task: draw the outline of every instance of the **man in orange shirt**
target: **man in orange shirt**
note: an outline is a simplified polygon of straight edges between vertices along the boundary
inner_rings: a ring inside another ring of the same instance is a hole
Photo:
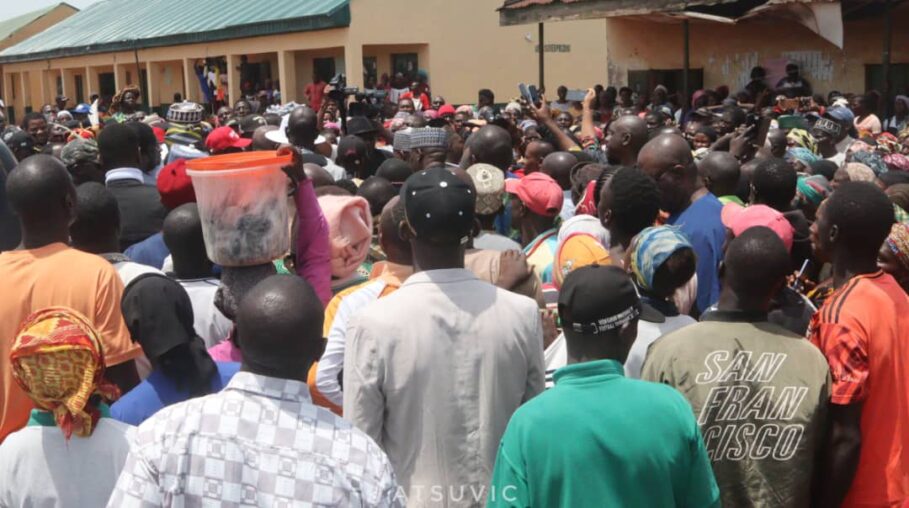
[[[6,185],[6,191],[12,208],[18,215],[22,232],[22,241],[18,250],[0,253],[0,388],[0,442],[10,433],[25,425],[34,404],[12,378],[9,353],[19,326],[28,315],[40,309],[55,306],[68,307],[86,316],[100,333],[107,371],[105,375],[125,392],[137,384],[138,380],[134,359],[141,354],[141,347],[132,343],[120,310],[123,286],[113,266],[100,257],[69,248],[69,226],[75,215],[76,193],[64,166],[59,160],[47,155],[35,155],[22,162],[10,175]]]
[[[832,380],[829,434],[815,485],[823,488],[817,492],[816,506],[902,506],[909,498],[909,343],[909,299],[892,276],[881,271],[876,262],[878,250],[888,234],[894,219],[892,206],[884,193],[870,182],[843,183],[821,206],[811,230],[811,240],[820,260],[832,262],[835,291],[813,318],[808,334],[811,341],[822,350],[829,363]]]

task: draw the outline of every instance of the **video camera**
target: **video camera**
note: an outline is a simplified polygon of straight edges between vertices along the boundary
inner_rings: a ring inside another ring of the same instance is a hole
[[[358,102],[366,101],[374,104],[384,101],[388,94],[386,90],[370,90],[362,91],[357,87],[348,87],[345,73],[339,73],[332,78],[328,84],[334,89],[329,93],[329,97],[339,102],[350,96],[355,96],[355,100]]]
[[[330,98],[339,102],[343,101],[348,96],[359,94],[359,88],[355,87],[347,87],[346,75],[343,73],[338,73],[327,83],[333,88],[328,94]]]

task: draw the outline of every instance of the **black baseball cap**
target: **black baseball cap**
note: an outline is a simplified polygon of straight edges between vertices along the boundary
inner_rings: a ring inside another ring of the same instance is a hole
[[[652,322],[661,322],[665,319],[658,311],[641,302],[633,283],[625,271],[616,266],[591,265],[576,269],[567,275],[560,290],[558,303],[559,315],[564,328],[583,335],[595,335],[618,329],[637,318]]]
[[[4,141],[11,150],[21,149],[19,150],[31,150],[34,146],[34,140],[29,133],[20,130],[15,132]]]
[[[467,183],[442,166],[438,166],[414,173],[405,182],[401,190],[401,198],[404,204],[407,222],[417,238],[434,243],[446,244],[465,243],[474,226],[474,220],[476,195]]]

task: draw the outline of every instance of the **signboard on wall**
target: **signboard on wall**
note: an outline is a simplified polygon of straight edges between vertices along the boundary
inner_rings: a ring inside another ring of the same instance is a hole
[[[571,53],[571,44],[544,44],[544,53]],[[539,53],[539,45],[535,45],[535,53]]]

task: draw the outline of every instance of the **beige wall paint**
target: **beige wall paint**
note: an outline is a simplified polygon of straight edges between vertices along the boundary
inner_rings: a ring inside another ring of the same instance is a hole
[[[844,51],[836,47],[797,23],[754,21],[733,26],[714,23],[692,22],[690,26],[690,53],[691,69],[704,69],[704,85],[709,88],[725,84],[733,91],[741,89],[747,82],[750,69],[769,60],[788,59],[801,63],[805,77],[811,82],[816,92],[825,93],[833,89],[860,92],[865,90],[865,64],[880,64],[883,44],[883,21],[877,18],[847,23],[844,27]],[[681,24],[660,23],[625,19],[611,19],[608,23],[608,45],[611,85],[627,85],[627,71],[651,69],[681,69],[683,38]],[[892,63],[909,63],[909,30],[901,29],[909,20],[909,7],[895,11]]]
[[[475,102],[477,89],[490,88],[495,92],[497,103],[518,95],[517,86],[519,82],[538,83],[538,56],[534,49],[538,42],[536,25],[500,27],[497,8],[501,6],[501,0],[425,0],[419,3],[408,0],[351,0],[350,43],[362,45],[427,44],[429,65],[420,60],[420,67],[428,71],[433,94],[441,94],[451,103]],[[550,23],[545,26],[545,44],[563,44],[571,46],[571,53],[545,53],[546,84],[553,91],[560,83],[574,89],[606,81],[606,20],[589,20]]]
[[[304,87],[311,81],[313,57],[331,56],[336,59],[336,68],[346,70],[350,86],[362,86],[362,55],[380,54],[380,73],[389,70],[391,52],[417,50],[420,67],[428,71],[433,92],[454,103],[474,102],[478,88],[492,88],[501,102],[517,95],[517,83],[537,83],[537,26],[499,27],[497,10],[501,0],[473,0],[466,2],[443,0],[351,0],[351,28],[345,28],[140,50],[138,54],[142,67],[148,62],[167,62],[216,56],[249,54],[270,60],[273,77],[278,78],[278,51],[292,51],[296,90],[284,92],[287,99],[302,100]],[[550,90],[562,84],[576,89],[606,80],[606,20],[591,20],[546,24],[546,44],[570,45],[570,53],[546,53],[546,75]],[[135,55],[130,51],[54,59],[49,61],[8,64],[3,71],[33,73],[48,69],[77,68],[81,69],[117,65],[120,79],[124,82],[127,65],[135,66]],[[170,102],[174,91],[163,85],[159,75],[152,84],[152,105]],[[31,94],[31,106],[36,109],[48,100],[39,92]],[[190,87],[196,88],[194,76],[187,76]],[[198,92],[192,91],[186,95],[198,99]],[[86,93],[95,90],[86,83]]]

